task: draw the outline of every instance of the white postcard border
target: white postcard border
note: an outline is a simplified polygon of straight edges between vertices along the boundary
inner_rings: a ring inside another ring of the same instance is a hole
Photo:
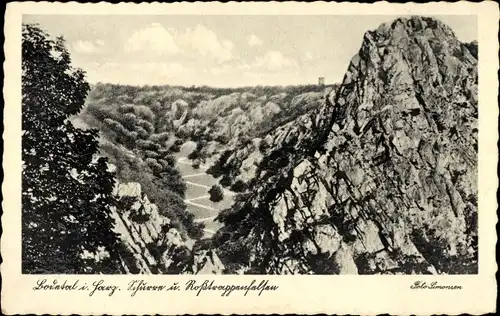
[[[498,65],[498,5],[492,2],[470,3],[464,1],[459,3],[399,4],[380,3],[370,4],[340,3],[231,3],[115,4],[102,3],[94,4],[34,2],[12,3],[7,4],[4,29],[5,37],[4,90],[5,108],[4,113],[3,204],[1,251],[4,262],[1,266],[2,280],[2,308],[4,313],[71,314],[211,314],[297,313],[302,314],[330,313],[343,314],[377,314],[381,313],[402,314],[458,314],[462,313],[479,314],[494,311],[497,293],[495,275],[497,268],[495,257],[497,210],[496,193],[498,182],[495,171],[498,157],[497,147],[498,87],[497,75]],[[347,15],[396,14],[435,15],[470,14],[478,16],[479,70],[479,200],[479,275],[439,276],[269,276],[197,275],[139,276],[135,275],[105,276],[46,275],[42,276],[21,274],[21,101],[21,75],[20,71],[21,23],[22,14],[213,14],[272,15],[293,14],[300,15],[317,14]],[[170,284],[177,282],[183,287],[188,280],[207,280],[222,284],[246,285],[253,280],[268,280],[269,284],[279,285],[279,290],[263,292],[260,296],[255,293],[234,292],[226,298],[219,292],[204,292],[198,296],[192,291],[138,293],[134,298],[126,291],[127,283],[140,278],[151,284]],[[107,284],[117,284],[123,289],[110,297],[103,292],[92,296],[76,291],[34,291],[37,280],[44,278],[91,283],[102,279]],[[463,290],[416,290],[409,287],[418,280],[463,286]]]

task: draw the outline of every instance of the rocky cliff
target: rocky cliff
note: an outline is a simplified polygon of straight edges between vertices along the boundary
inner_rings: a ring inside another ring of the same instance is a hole
[[[323,106],[327,97],[332,98],[335,92],[335,88],[331,87],[322,92],[308,92],[300,94],[291,99],[285,115],[275,117],[271,120],[266,122],[263,132],[253,139],[240,139],[231,147],[224,149],[220,155],[216,155],[211,167],[207,172],[217,177],[222,176],[221,185],[228,185],[240,182],[246,187],[255,185],[257,171],[274,168],[267,163],[275,164],[274,157],[288,159],[293,155],[300,155],[314,147],[311,143],[322,137],[323,132],[319,127],[325,125],[332,113],[332,108]]]
[[[214,238],[214,244],[224,263],[232,269],[249,273],[330,273],[361,274],[390,273],[477,273],[477,45],[460,43],[449,27],[432,18],[412,17],[393,21],[365,34],[358,54],[353,57],[338,92],[325,99],[324,106],[311,116],[304,116],[285,130],[281,141],[262,158],[252,191],[236,203],[234,208],[221,214],[220,219],[226,225]]]
[[[224,268],[215,253],[199,252],[193,253],[191,249],[192,243],[181,236],[178,230],[174,228],[169,219],[160,214],[156,205],[150,202],[148,198],[142,191],[139,183],[132,182],[128,183],[117,183],[114,194],[118,199],[118,204],[111,216],[115,219],[115,230],[118,234],[121,241],[118,248],[121,267],[124,273],[143,274],[211,274],[220,273]]]

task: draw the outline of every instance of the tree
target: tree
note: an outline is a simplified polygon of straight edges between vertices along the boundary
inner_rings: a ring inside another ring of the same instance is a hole
[[[270,147],[270,146],[265,139],[262,139],[259,144],[259,146],[258,148],[260,153],[265,154],[266,154]]]
[[[197,149],[193,150],[192,152],[188,154],[187,158],[191,160],[195,160],[200,158],[200,151]]]
[[[210,200],[214,202],[218,202],[222,200],[224,196],[223,189],[218,185],[213,185],[209,191],[208,192],[210,195]]]
[[[35,25],[22,25],[22,157],[23,161],[22,180],[22,267],[23,273],[109,273],[117,270],[117,255],[115,251],[118,240],[117,234],[112,231],[114,220],[110,217],[111,207],[117,202],[112,194],[114,183],[114,175],[109,172],[106,159],[95,157],[98,150],[98,134],[96,130],[82,130],[74,127],[68,118],[80,112],[90,87],[85,80],[83,70],[72,68],[70,57],[62,37],[52,41],[46,33]],[[104,251],[109,254],[109,259],[97,262],[91,258],[84,259],[83,253],[95,254]]]
[[[231,186],[231,190],[235,192],[245,192],[243,191],[247,190],[247,184],[241,180],[236,180]]]
[[[184,199],[187,187],[186,189],[186,184],[180,173],[178,169],[170,167],[166,167],[159,175],[158,180],[153,182],[159,187],[157,188],[166,190],[167,189],[177,194]]]
[[[176,139],[174,143],[170,148],[170,151],[175,152],[179,152],[183,143],[183,141],[179,139]]]

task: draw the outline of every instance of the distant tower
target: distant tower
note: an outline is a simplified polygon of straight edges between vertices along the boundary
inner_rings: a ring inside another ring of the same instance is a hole
[[[325,82],[324,84],[324,79],[326,78],[322,77],[319,77],[318,80],[318,85],[323,86],[324,86]]]

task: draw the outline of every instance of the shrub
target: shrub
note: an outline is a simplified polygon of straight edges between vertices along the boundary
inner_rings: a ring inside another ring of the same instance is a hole
[[[181,147],[183,144],[184,143],[183,140],[179,139],[176,139],[174,143],[170,148],[171,151],[174,152],[179,152]]]
[[[226,175],[224,175],[220,181],[220,184],[225,187],[229,187],[231,185],[231,181],[232,182],[230,177]]]
[[[194,160],[200,157],[200,153],[197,149],[193,151],[187,156],[188,159],[193,160]]]
[[[200,167],[200,163],[199,161],[195,161],[194,163],[193,161],[192,167],[195,169],[199,169]]]
[[[155,118],[154,114],[147,106],[141,105],[138,105],[134,106],[134,111],[137,116],[147,121],[151,122]]]
[[[194,223],[189,227],[188,228],[188,233],[190,237],[196,240],[200,239],[204,236],[204,232],[203,229],[205,228],[205,224],[203,223],[196,223],[192,222]]]
[[[220,135],[216,137],[215,140],[216,141],[222,144],[227,144],[228,142],[229,144],[230,138],[224,135]]]
[[[206,172],[216,178],[218,178],[223,174],[221,170],[221,165],[219,160],[218,160],[210,167],[209,168]]]
[[[148,140],[139,139],[136,143],[137,148],[139,148],[145,150],[157,151],[160,149],[160,145],[159,145],[156,143]]]
[[[147,132],[148,136],[153,133],[155,129],[153,124],[148,121],[141,119],[139,119],[136,124],[140,126]]]
[[[172,155],[168,155],[164,157],[165,162],[166,161],[169,166],[174,167],[176,164],[176,160],[174,156]]]
[[[128,129],[129,130],[134,130],[137,124],[138,119],[137,118],[133,113],[127,113],[120,117],[120,118],[122,125]]]
[[[171,151],[174,152],[180,152],[180,148],[181,146],[176,143],[174,143],[170,148]]]
[[[228,240],[216,240],[217,246],[217,254],[222,262],[225,268],[226,274],[234,274],[243,267],[248,267],[250,259],[251,249],[251,245],[250,245],[239,240],[233,240],[229,238]]]
[[[156,175],[160,174],[163,170],[163,166],[159,163],[158,163],[156,159],[150,158],[146,158],[145,161],[146,165],[150,168],[153,174]]]
[[[246,190],[247,190],[247,184],[241,180],[238,180],[231,185],[231,190],[235,192],[242,192]]]
[[[184,139],[186,140],[188,139],[190,135],[185,131],[182,129],[180,129],[175,132],[175,136],[180,139]]]
[[[159,153],[158,153],[154,151],[149,150],[145,150],[143,151],[144,157],[148,158],[152,158],[155,159],[160,157]]]
[[[150,215],[145,213],[135,213],[134,211],[134,213],[130,215],[130,219],[136,223],[139,224],[143,224],[149,221],[150,217]]]
[[[178,169],[169,167],[164,169],[162,173],[159,175],[160,179],[157,179],[155,182],[169,188],[172,191],[178,194],[184,198],[186,190],[186,185]]]
[[[230,150],[225,150],[219,158],[207,171],[208,174],[210,174],[216,178],[218,178],[223,175],[228,173],[228,171],[227,162],[232,153]],[[230,183],[226,185],[223,186],[231,185],[230,184]]]
[[[123,196],[118,199],[116,205],[118,209],[119,212],[124,212],[122,211],[130,210],[134,203],[136,203],[138,199],[136,198],[138,197],[127,196]]]
[[[134,107],[133,104],[123,104],[117,109],[119,113],[123,113],[123,114],[132,112],[134,111]]]
[[[168,141],[170,134],[167,132],[163,132],[161,133],[153,134],[150,136],[150,140],[154,142],[163,144],[164,143],[167,141]]]
[[[224,196],[223,189],[218,185],[213,185],[209,191],[208,192],[210,195],[210,200],[214,202],[218,202],[222,200]]]
[[[259,151],[263,154],[265,154],[270,147],[270,145],[263,139],[262,139],[259,144]]]

